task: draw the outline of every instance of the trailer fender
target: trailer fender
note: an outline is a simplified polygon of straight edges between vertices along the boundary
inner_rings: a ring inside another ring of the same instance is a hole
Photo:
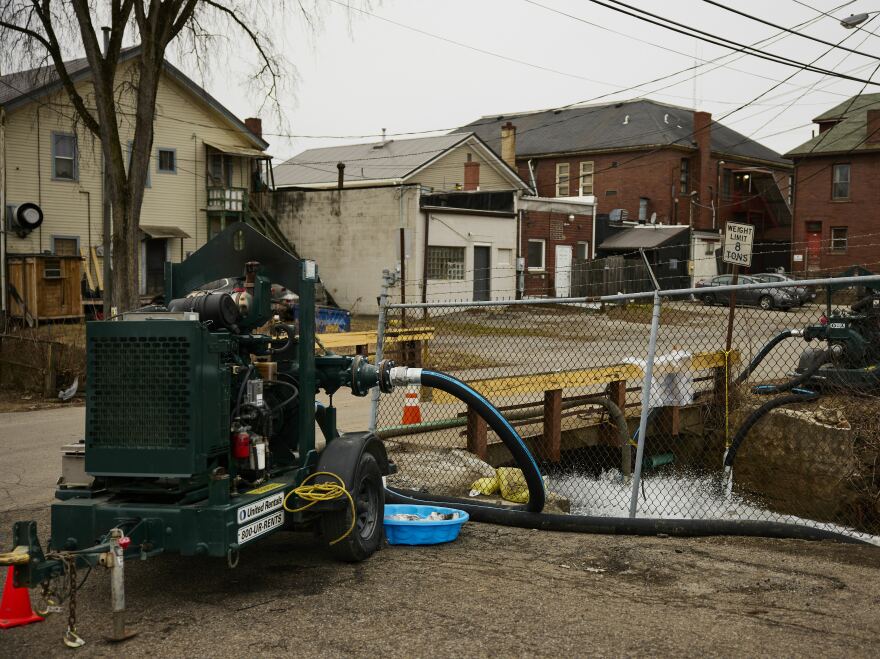
[[[345,433],[329,442],[320,454],[316,471],[321,472],[329,472],[337,475],[342,478],[348,488],[353,481],[357,466],[363,453],[368,452],[374,456],[383,476],[396,472],[395,465],[388,458],[384,445],[373,433],[367,431],[359,432]],[[315,483],[330,482],[334,480],[325,476],[320,476],[315,479]]]

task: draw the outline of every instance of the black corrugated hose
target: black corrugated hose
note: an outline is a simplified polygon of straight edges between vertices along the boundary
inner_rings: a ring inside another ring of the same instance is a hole
[[[764,404],[750,414],[736,432],[725,455],[724,462],[724,467],[732,467],[737,453],[752,427],[764,416],[774,409],[788,405],[814,401],[821,397],[817,393],[809,391],[800,392],[775,398]]]
[[[765,344],[759,352],[742,372],[737,377],[734,382],[735,385],[739,385],[748,378],[748,377],[767,355],[780,343],[786,339],[795,336],[794,331],[790,329],[784,331],[772,338],[769,342]]]
[[[752,388],[752,392],[761,395],[769,395],[789,391],[805,383],[825,364],[832,360],[832,351],[825,349],[804,372],[782,384],[758,385]]]
[[[542,513],[545,500],[544,484],[536,462],[521,438],[496,408],[471,387],[448,375],[426,370],[421,373],[421,384],[438,388],[462,400],[472,407],[502,439],[522,471],[529,486],[530,499],[525,508],[473,503],[466,499],[443,497],[415,491],[385,487],[387,501],[394,503],[434,505],[444,504],[467,512],[474,521],[524,528],[553,531],[649,536],[664,535],[681,537],[714,536],[722,535],[817,540],[833,540],[846,543],[866,543],[863,540],[833,531],[801,525],[764,521],[740,520],[705,520],[605,517]],[[797,395],[799,401],[807,400],[805,395]]]

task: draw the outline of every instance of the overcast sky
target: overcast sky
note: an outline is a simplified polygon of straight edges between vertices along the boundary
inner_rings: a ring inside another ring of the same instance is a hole
[[[362,11],[346,9],[330,0],[314,0],[322,13],[318,30],[310,30],[293,14],[277,26],[287,58],[296,65],[299,78],[283,98],[286,126],[264,114],[264,132],[316,136],[360,135],[454,128],[482,116],[556,107],[612,93],[601,101],[643,97],[686,107],[699,107],[731,127],[783,153],[811,137],[810,119],[862,89],[862,83],[833,78],[750,57],[653,26],[584,0],[534,0],[542,5],[572,15],[564,16],[524,0],[385,0]],[[760,48],[804,63],[819,58],[815,66],[868,79],[880,61],[880,19],[877,15],[860,30],[847,30],[816,9],[838,16],[880,10],[880,0],[857,0],[839,8],[843,0],[735,0],[730,6],[788,28],[813,19],[801,32],[835,43],[847,37],[843,45],[870,55],[853,54],[790,34]],[[777,35],[779,31],[698,0],[627,0],[631,4],[720,36],[749,44]],[[254,115],[261,102],[232,76],[215,72],[206,83],[211,93],[241,117]],[[295,137],[291,139],[269,135],[272,156],[284,160],[308,148],[366,140]],[[724,59],[664,81],[627,91],[622,90],[727,54]],[[780,85],[743,110],[737,107]],[[880,92],[880,87],[870,84],[865,92]],[[778,83],[794,73],[789,83]]]

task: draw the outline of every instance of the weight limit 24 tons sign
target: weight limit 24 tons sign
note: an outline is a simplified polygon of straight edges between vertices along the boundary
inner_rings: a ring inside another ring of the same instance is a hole
[[[729,263],[740,266],[748,267],[751,265],[753,240],[754,236],[754,226],[747,224],[728,222],[725,229],[725,238],[723,252],[723,261]]]

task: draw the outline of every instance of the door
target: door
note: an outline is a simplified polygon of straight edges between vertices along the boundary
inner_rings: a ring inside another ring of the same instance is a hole
[[[571,292],[571,272],[573,248],[569,245],[557,245],[555,249],[555,293],[556,297],[569,297]]]
[[[807,242],[807,269],[812,270],[819,269],[820,265],[820,260],[822,241],[821,223],[807,223],[807,232],[806,236]]]
[[[487,301],[491,299],[491,281],[490,283],[491,269],[490,256],[491,248],[487,246],[474,246],[474,260],[473,301]]]
[[[154,296],[163,292],[164,288],[164,265],[166,260],[167,248],[167,239],[148,238],[145,243],[146,294],[149,296]]]

